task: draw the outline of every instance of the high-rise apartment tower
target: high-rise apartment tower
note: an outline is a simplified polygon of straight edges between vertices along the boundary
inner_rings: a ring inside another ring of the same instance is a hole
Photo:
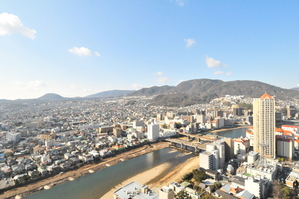
[[[260,156],[273,157],[273,159],[276,155],[275,151],[276,147],[275,136],[275,99],[271,96],[269,94],[265,94],[258,98],[254,99],[253,104],[253,115],[254,143],[254,151],[258,152],[262,155]]]

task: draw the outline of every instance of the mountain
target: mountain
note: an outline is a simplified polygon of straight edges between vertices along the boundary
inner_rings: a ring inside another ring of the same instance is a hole
[[[299,91],[299,87],[296,87],[292,88],[292,90],[296,90]]]
[[[172,86],[169,86],[165,85],[165,86],[158,87],[156,86],[148,88],[143,88],[137,91],[130,93],[129,96],[149,96],[161,94],[169,93],[169,92],[176,87]]]
[[[63,99],[65,98],[57,94],[53,93],[48,93],[36,99],[41,100],[58,100]]]
[[[186,106],[198,103],[203,103],[208,102],[214,98],[223,97],[226,95],[243,95],[247,97],[251,97],[255,98],[259,97],[265,93],[265,92],[273,96],[277,99],[281,99],[283,100],[296,98],[297,100],[299,97],[299,91],[294,90],[290,89],[285,89],[261,82],[258,81],[244,80],[231,81],[225,82],[221,80],[200,79],[191,80],[182,82],[175,87],[166,86],[158,87],[144,88],[129,95],[136,95],[155,96],[152,100],[152,104],[158,105],[171,106]]]
[[[90,95],[89,95],[84,98],[98,98],[113,97],[117,97],[126,95],[131,93],[135,91],[136,90],[109,90],[111,91],[106,91]]]

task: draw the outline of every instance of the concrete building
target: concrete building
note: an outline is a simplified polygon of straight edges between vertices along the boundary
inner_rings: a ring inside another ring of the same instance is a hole
[[[292,188],[296,186],[294,185],[299,182],[299,169],[298,167],[294,167],[292,171],[288,176],[285,181],[286,181],[286,185]]]
[[[159,138],[159,133],[160,129],[159,124],[150,124],[147,129],[148,131],[147,136],[148,134],[148,139],[151,140],[155,140]]]
[[[249,179],[245,179],[245,189],[251,191],[249,192],[255,195],[255,197],[262,199],[267,198],[269,195],[269,190],[271,186],[269,179],[261,179],[257,178],[255,179],[251,177],[247,178]]]
[[[207,170],[208,169],[212,169],[213,167],[213,156],[211,152],[209,152],[205,151],[205,152],[200,153],[200,164],[199,166]]]
[[[144,121],[141,120],[137,121],[134,121],[133,124],[133,128],[137,128],[136,129],[139,127],[143,127],[145,124],[144,125]]]
[[[21,133],[12,132],[10,132],[6,134],[6,138],[8,141],[12,141],[14,143],[18,143],[19,142],[21,137],[20,134]]]
[[[275,158],[276,156],[275,149],[276,151],[275,132],[275,99],[271,96],[269,94],[265,94],[258,98],[254,99],[253,104],[253,115],[254,123],[253,121],[254,137],[254,151],[259,152],[263,156],[265,156]]]
[[[234,144],[233,139],[230,138],[226,138],[224,139],[225,143],[225,161],[227,161],[227,162],[233,158],[234,156]]]
[[[202,153],[200,153],[200,167],[207,169],[215,170],[222,169],[224,168],[225,158],[225,141],[223,140],[219,140],[207,145],[206,146],[206,151]]]
[[[159,199],[159,195],[148,188],[148,186],[139,184],[140,183],[134,182],[132,182],[122,187],[114,192],[114,199],[126,199],[130,198],[139,199]]]
[[[98,128],[98,132],[101,133],[107,133],[112,132],[114,127],[112,126],[102,126]]]
[[[247,161],[249,164],[253,164],[258,158],[259,157],[257,152],[251,151],[248,153],[247,160]]]
[[[240,177],[244,177],[248,176],[248,173],[250,176],[254,176],[257,178],[261,178],[259,179],[266,178],[270,180],[274,180],[276,176],[278,168],[277,163],[279,161],[275,161],[272,159],[268,159],[264,160],[258,159],[260,160],[257,160],[253,163],[250,164],[247,162],[242,163],[239,167],[236,172],[236,175]]]
[[[277,156],[280,157],[284,157],[288,159],[288,160],[292,160],[293,159],[294,151],[294,138],[293,136],[283,135],[276,135],[276,146]]]
[[[250,142],[249,138],[235,138],[234,140],[233,138],[234,146],[234,155],[239,155],[237,154],[246,155],[244,154],[248,153],[250,146]]]
[[[204,124],[206,123],[207,119],[206,120],[206,115],[204,114],[198,114],[200,115],[196,115],[196,119],[197,123]]]
[[[218,152],[218,158],[216,155],[215,158],[218,162],[218,164],[216,164],[215,169],[215,170],[222,169],[223,169],[225,161],[225,141],[223,140],[218,140],[210,144],[206,145],[207,149],[207,151],[214,152],[212,151],[217,150]]]
[[[242,116],[243,114],[243,108],[235,107],[237,108],[233,108],[233,115],[238,116]]]
[[[173,190],[169,187],[165,186],[164,186],[160,189],[159,194],[159,199],[174,199],[175,195]]]
[[[122,132],[122,129],[120,128],[113,128],[113,135],[116,137],[120,137]]]
[[[160,137],[171,137],[176,135],[177,134],[175,130],[173,129],[165,129],[161,132],[160,133]]]
[[[49,132],[45,132],[47,133],[40,134],[40,138],[47,140],[54,139],[55,141],[56,137],[56,134],[52,132],[51,133]]]
[[[296,116],[294,115],[298,112],[297,111],[296,107],[292,106],[288,106],[286,107],[287,111],[287,118],[292,118]]]
[[[55,146],[56,142],[55,139],[48,139],[50,140],[45,140],[45,146],[47,146],[51,147]]]

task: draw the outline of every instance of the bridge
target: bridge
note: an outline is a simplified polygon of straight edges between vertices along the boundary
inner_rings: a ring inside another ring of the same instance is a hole
[[[216,135],[203,135],[191,134],[180,132],[177,133],[184,136],[187,136],[189,139],[192,138],[196,139],[198,142],[203,141],[208,141],[212,142],[217,140],[225,138],[225,137],[220,136]]]
[[[196,153],[199,153],[205,150],[206,150],[206,149],[205,145],[197,143],[192,143],[184,140],[172,138],[168,138],[168,139],[165,140],[169,142],[170,142],[172,146],[174,146],[178,147],[182,149],[188,150]]]

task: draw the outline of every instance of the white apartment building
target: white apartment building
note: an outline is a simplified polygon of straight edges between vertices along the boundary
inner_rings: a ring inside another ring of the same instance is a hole
[[[206,151],[202,153],[200,153],[200,167],[201,167],[205,169],[209,169],[214,170],[223,169],[225,161],[225,144],[224,140],[219,140],[207,145],[206,146]]]
[[[268,94],[264,94],[259,98],[254,99],[253,104],[253,117],[254,123],[253,121],[254,137],[254,151],[259,152],[262,156],[266,155],[264,156],[275,158],[276,156],[275,129],[275,101],[273,97]]]
[[[20,133],[12,132],[10,132],[6,134],[6,139],[9,141],[13,141],[11,142],[15,143],[19,142],[21,137],[20,138]]]
[[[149,125],[148,126],[147,131],[148,131],[147,135],[149,140],[155,140],[159,138],[159,133],[160,129],[159,124],[151,124]]]
[[[208,169],[212,169],[213,167],[213,156],[211,152],[209,152],[205,151],[205,152],[200,153],[200,164],[199,166],[207,170]]]
[[[234,140],[233,138],[234,146],[234,155],[239,155],[237,154],[246,155],[244,154],[248,153],[250,146],[250,142],[249,138],[235,138]]]

